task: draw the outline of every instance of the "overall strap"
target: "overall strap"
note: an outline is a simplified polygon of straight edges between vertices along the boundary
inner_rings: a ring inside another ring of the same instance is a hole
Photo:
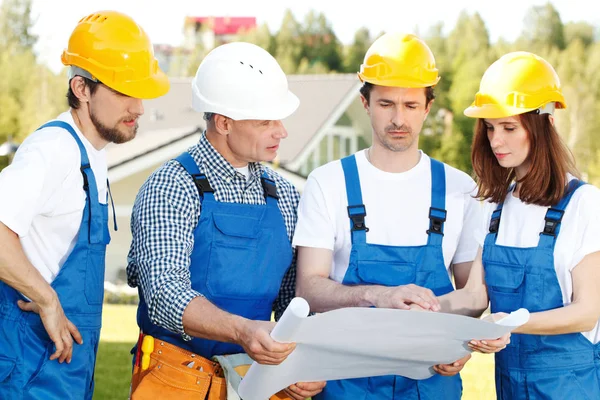
[[[495,243],[497,238],[500,222],[504,201],[503,201],[498,204],[496,209],[493,211],[490,222],[488,235],[486,235],[484,245],[490,245]],[[509,188],[506,195],[507,197],[514,189],[516,184],[512,184]]]
[[[430,223],[427,231],[428,237],[428,244],[441,245],[442,243],[444,223],[446,220],[447,212],[445,208],[446,192],[446,186],[445,169],[444,164],[430,157],[431,167],[431,206],[429,212],[429,217]]]
[[[214,191],[211,186],[207,178],[200,170],[197,164],[193,158],[188,152],[184,152],[174,159],[181,164],[186,171],[192,178],[198,190],[200,198],[201,205],[203,201],[214,201]]]
[[[347,209],[350,220],[351,238],[353,243],[366,243],[366,233],[368,229],[365,224],[366,208],[363,203],[360,182],[355,155],[351,155],[341,159],[344,175],[348,205]]]
[[[103,216],[98,197],[98,190],[95,177],[90,164],[87,152],[81,140],[71,125],[63,121],[55,120],[47,123],[38,128],[38,130],[50,127],[57,127],[68,131],[77,143],[81,156],[81,164],[80,169],[83,179],[83,188],[86,194],[87,199],[89,223],[88,228],[88,239],[91,244],[102,243],[104,230],[103,225]]]
[[[110,186],[109,180],[107,178],[107,187],[108,191],[107,196],[107,204],[110,197],[110,201],[112,209],[113,214],[114,230],[118,232],[117,220],[115,208],[115,206]]]
[[[500,220],[501,215],[503,206],[503,202],[501,202],[493,212],[490,221],[488,234],[487,234],[485,239],[484,246],[490,245],[496,243],[497,235],[499,230]]]
[[[559,233],[562,220],[565,210],[569,203],[573,195],[577,189],[586,183],[577,179],[573,179],[568,183],[566,193],[559,202],[554,206],[549,208],[546,213],[544,219],[544,227],[540,235],[538,247],[553,248],[556,242],[556,239]]]
[[[279,197],[277,193],[277,187],[275,181],[269,177],[265,170],[263,172],[261,178],[261,182],[264,193],[265,199],[268,205],[277,205]]]

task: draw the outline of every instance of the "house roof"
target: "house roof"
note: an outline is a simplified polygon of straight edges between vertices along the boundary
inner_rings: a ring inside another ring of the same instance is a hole
[[[205,126],[203,115],[194,111],[191,107],[191,78],[171,78],[171,87],[167,95],[159,98],[144,101],[145,113],[140,117],[138,133],[135,139],[127,143],[116,145],[111,143],[107,147],[107,160],[109,169],[142,155],[165,146],[170,143],[184,138],[198,130],[203,130]]]
[[[290,90],[300,98],[300,105],[297,111],[283,121],[289,136],[281,142],[278,156],[282,165],[289,164],[300,154],[313,137],[317,135],[323,129],[334,125],[337,121],[330,118],[339,114],[338,109],[344,106],[346,98],[356,98],[359,94],[358,89],[359,81],[355,74],[328,74],[326,75],[293,75],[288,77]]]
[[[118,145],[110,144],[107,148],[107,159],[109,168],[114,168],[142,156],[180,141],[187,141],[189,137],[205,129],[205,122],[202,114],[194,111],[191,107],[191,78],[172,78],[169,94],[159,98],[144,101],[145,113],[140,117],[137,137],[130,142]],[[288,131],[288,137],[282,141],[279,151],[279,161],[283,166],[294,160],[314,137],[325,128],[336,123],[332,119],[339,117],[341,108],[349,97],[358,96],[357,86],[359,82],[354,74],[328,74],[326,75],[304,75],[288,76],[290,90],[300,98],[300,106],[295,113],[283,121]]]

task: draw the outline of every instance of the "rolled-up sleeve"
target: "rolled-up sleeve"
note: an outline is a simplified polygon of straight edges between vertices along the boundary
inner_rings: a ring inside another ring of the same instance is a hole
[[[148,308],[149,317],[152,323],[182,335],[187,341],[191,338],[184,332],[183,321],[183,312],[193,298],[203,295],[191,288],[190,271],[191,254],[194,244],[194,232],[200,212],[198,195],[192,180],[184,174],[178,163],[172,162],[152,175],[142,186],[134,204],[131,220],[132,242],[128,259],[128,281],[130,286],[140,286]]]

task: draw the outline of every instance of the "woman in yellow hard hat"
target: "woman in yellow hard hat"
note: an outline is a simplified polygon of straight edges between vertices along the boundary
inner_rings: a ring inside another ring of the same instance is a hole
[[[101,324],[106,246],[110,240],[108,228],[108,188],[105,146],[110,142],[120,143],[133,139],[137,130],[137,120],[144,112],[141,99],[161,96],[169,90],[168,78],[158,67],[150,40],[142,28],[129,17],[118,12],[101,11],[81,19],[72,34],[62,57],[63,64],[70,66],[68,97],[70,109],[31,134],[19,148],[11,165],[0,173],[0,319],[0,399],[92,399],[94,369]]]
[[[505,55],[490,66],[484,75],[474,101],[464,114],[477,119],[472,151],[472,163],[479,182],[478,197],[487,201],[485,224],[480,235],[481,252],[469,279],[485,281],[493,313],[500,316],[523,307],[531,312],[529,322],[515,330],[508,348],[496,354],[496,389],[498,398],[600,399],[600,335],[598,322],[600,313],[600,190],[579,180],[572,155],[559,137],[554,122],[554,110],[566,107],[558,76],[550,63],[533,53],[514,52]],[[484,352],[494,351],[494,347],[477,341],[472,348]]]

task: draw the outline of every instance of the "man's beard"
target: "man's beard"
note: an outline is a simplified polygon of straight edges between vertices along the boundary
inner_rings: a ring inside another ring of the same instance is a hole
[[[133,132],[130,136],[124,133],[115,127],[111,128],[105,125],[96,117],[91,108],[90,109],[90,119],[100,136],[105,140],[112,143],[119,144],[127,142],[135,138],[138,129],[138,125],[137,120],[134,127]],[[120,122],[124,120],[118,121]]]

